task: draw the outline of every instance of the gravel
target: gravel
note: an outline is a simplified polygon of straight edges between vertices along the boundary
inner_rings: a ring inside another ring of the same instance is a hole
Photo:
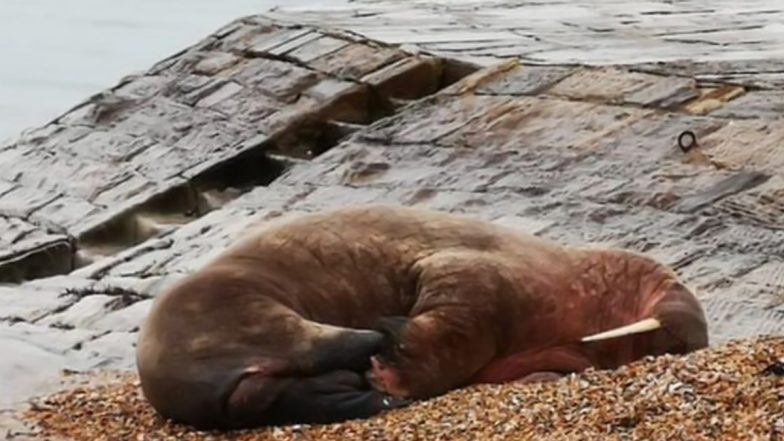
[[[473,386],[367,420],[320,426],[298,426],[229,433],[198,432],[164,421],[157,416],[142,397],[137,378],[130,374],[119,375],[109,384],[74,388],[36,401],[24,417],[39,428],[41,437],[60,437],[74,441],[119,440],[260,440],[548,440],[557,439],[614,440],[637,439],[653,440],[784,439],[784,337],[762,337],[755,339],[734,341],[684,356],[651,357],[613,371],[590,370],[552,383]]]

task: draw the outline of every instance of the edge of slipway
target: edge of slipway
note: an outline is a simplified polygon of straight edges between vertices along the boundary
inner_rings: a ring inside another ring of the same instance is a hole
[[[784,100],[767,75],[762,82],[750,74],[718,75],[705,64],[661,63],[602,65],[527,63],[516,57],[474,57],[370,40],[357,32],[295,23],[269,13],[236,19],[206,38],[74,106],[50,122],[0,145],[0,296],[0,344],[23,348],[18,370],[38,370],[10,401],[0,403],[0,434],[17,439],[36,436],[15,416],[31,396],[112,378],[112,372],[132,369],[135,334],[155,294],[212,258],[257,221],[354,202],[388,202],[418,205],[481,217],[564,242],[610,244],[651,253],[680,272],[704,299],[718,342],[760,334],[784,334],[784,170],[784,151],[776,151],[784,131],[776,106]],[[695,134],[695,148],[678,149],[677,138],[687,130]]]

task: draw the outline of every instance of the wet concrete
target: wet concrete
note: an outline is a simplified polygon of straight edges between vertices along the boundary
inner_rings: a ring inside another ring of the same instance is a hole
[[[257,222],[281,216],[370,201],[422,206],[484,218],[565,243],[619,246],[645,252],[671,265],[698,292],[708,311],[713,344],[758,334],[784,334],[784,152],[779,148],[784,132],[780,111],[782,95],[749,67],[730,79],[720,77],[722,63],[637,64],[626,66],[528,65],[516,60],[492,63],[482,70],[454,59],[420,55],[341,33],[327,35],[308,28],[282,29],[279,24],[256,17],[229,24],[219,33],[93,100],[51,126],[0,150],[15,166],[0,197],[0,207],[7,195],[8,242],[69,240],[76,267],[66,275],[41,278],[3,287],[0,314],[0,348],[13,350],[0,368],[7,406],[48,390],[57,369],[132,369],[134,337],[153,297],[175,281],[203,265]],[[104,169],[134,165],[133,172],[155,184],[148,188],[130,180],[114,186],[91,175],[57,186],[62,202],[42,196],[45,181],[68,164],[64,157],[46,163],[42,150],[56,156],[62,146],[69,147],[72,173],[95,161]],[[111,188],[90,235],[81,190],[99,182]],[[119,96],[132,96],[131,105],[97,115],[85,110]],[[678,146],[679,134],[692,130],[697,144],[686,151]],[[218,200],[211,208],[188,218],[195,200]],[[6,268],[27,268],[23,261],[8,259]],[[29,246],[29,256],[49,255],[39,247]],[[760,62],[759,72],[771,72],[769,62]],[[36,363],[56,369],[33,372]],[[190,154],[170,157],[179,146]],[[141,191],[147,202],[131,203]],[[33,210],[23,201],[39,201]],[[181,122],[184,133],[171,130]],[[221,117],[200,119],[205,113]]]

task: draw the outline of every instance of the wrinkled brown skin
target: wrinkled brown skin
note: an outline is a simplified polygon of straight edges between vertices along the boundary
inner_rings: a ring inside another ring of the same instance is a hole
[[[706,322],[699,303],[668,269],[643,256],[616,250],[594,251],[567,248],[492,224],[429,210],[393,206],[375,205],[334,210],[268,223],[207,265],[158,297],[140,333],[136,361],[144,394],[162,416],[201,428],[238,428],[291,423],[326,423],[366,417],[406,404],[406,398],[425,399],[472,383],[547,380],[591,366],[612,368],[648,355],[689,352],[707,345]],[[657,317],[665,324],[662,330],[596,343],[579,343],[579,338],[648,317]]]

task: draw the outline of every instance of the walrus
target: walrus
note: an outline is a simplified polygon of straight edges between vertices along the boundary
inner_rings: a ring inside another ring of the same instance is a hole
[[[471,384],[519,381],[546,381],[591,367],[613,368],[649,355],[686,353],[708,345],[706,318],[697,299],[672,270],[644,255],[622,250],[568,247],[487,221],[423,208],[375,204],[322,211],[265,222],[196,272],[191,273],[157,297],[139,333],[136,361],[143,394],[161,416],[202,429],[233,429],[297,423],[318,424],[365,418]]]

